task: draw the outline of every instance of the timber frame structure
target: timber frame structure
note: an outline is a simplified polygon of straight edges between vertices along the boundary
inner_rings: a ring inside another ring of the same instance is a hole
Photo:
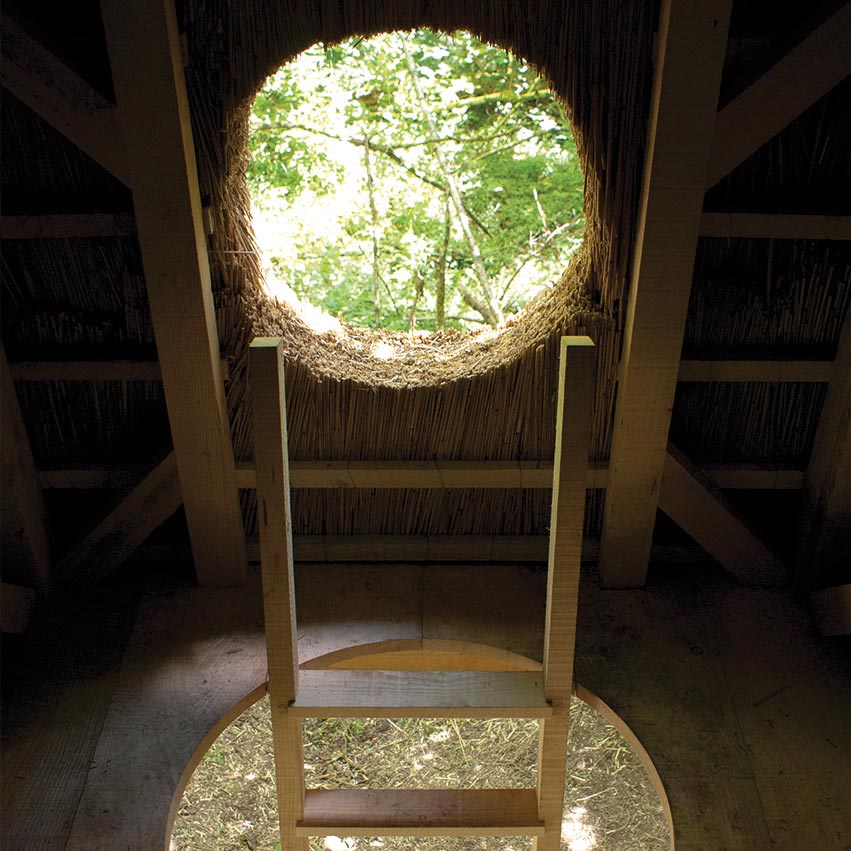
[[[851,679],[847,657],[851,614],[851,3],[724,0],[494,0],[314,0],[86,0],[77,4],[8,0],[2,16],[2,295],[0,373],[2,492],[2,845],[13,850],[166,849],[183,788],[220,730],[267,692],[272,701],[283,849],[304,849],[311,834],[534,835],[540,851],[559,847],[571,693],[583,698],[621,727],[657,787],[677,851],[844,850],[851,816]],[[493,339],[440,337],[421,345],[388,336],[395,358],[371,358],[361,337],[322,338],[263,294],[244,182],[248,103],[265,76],[311,43],[423,25],[467,29],[514,50],[542,68],[567,105],[586,175],[586,243],[550,294]],[[321,793],[304,789],[300,752],[303,716],[535,716],[542,725],[537,790]]]

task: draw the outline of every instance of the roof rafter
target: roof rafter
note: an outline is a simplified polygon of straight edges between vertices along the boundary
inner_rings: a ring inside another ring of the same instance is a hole
[[[133,198],[147,289],[197,577],[203,585],[233,585],[245,580],[247,566],[244,535],[236,485],[232,444],[226,406],[199,188],[175,10],[171,0],[153,4],[139,0],[104,0],[102,6],[106,35],[133,182]]]
[[[752,531],[747,524],[728,503],[717,488],[673,446],[670,446],[665,461],[659,507],[730,573],[747,585],[776,585],[781,583],[787,574],[781,562]]]
[[[135,223],[132,213],[65,213],[63,214],[28,215],[0,215],[0,236],[4,239],[59,239],[76,238],[119,237],[135,234]]]
[[[828,19],[750,86],[718,112],[707,178],[707,187],[711,187],[792,122],[851,73],[851,3],[846,2]]]
[[[741,382],[798,383],[802,382],[821,383],[829,382],[834,372],[834,362],[825,360],[685,360],[681,361],[678,377],[678,382]]]
[[[618,587],[641,586],[645,581],[668,438],[671,411],[678,375],[705,185],[705,178],[724,59],[731,0],[704,0],[694,3],[667,0],[661,11],[642,192],[627,308],[601,544],[600,570],[605,585]]]
[[[46,382],[53,381],[74,382],[97,381],[162,381],[162,374],[159,362],[155,359],[79,360],[68,359],[59,361],[40,360],[36,361],[18,361],[10,364],[14,380],[21,382]],[[223,381],[228,379],[229,367],[227,360],[222,358],[221,369]]]
[[[57,573],[64,578],[78,578],[90,581],[101,579],[119,567],[149,536],[178,509],[183,500],[174,452],[169,454],[153,470],[122,499],[119,504],[102,519],[93,530],[63,555],[57,566]]]
[[[811,240],[851,240],[851,216],[842,216],[806,214],[722,212],[703,212],[700,223],[700,235],[704,237],[727,238],[804,239]]]
[[[130,182],[120,126],[116,108],[5,15],[2,18],[2,62],[0,66],[0,80],[3,86],[83,151],[126,185]]]

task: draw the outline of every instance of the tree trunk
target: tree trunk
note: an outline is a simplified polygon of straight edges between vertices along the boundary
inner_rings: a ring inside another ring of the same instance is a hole
[[[439,136],[433,117],[420,87],[414,62],[406,43],[402,40],[407,65],[417,102],[429,129],[429,139],[434,156],[445,182],[454,206],[463,235],[472,256],[474,271],[484,298],[475,298],[476,307],[467,295],[473,295],[467,287],[467,294],[462,290],[465,300],[479,312],[492,327],[497,327],[504,322],[504,316],[500,306],[492,291],[482,257],[480,248],[472,232],[464,204],[454,176],[445,159],[439,145]]]
[[[367,177],[367,183],[372,222],[373,266],[373,288],[374,316],[376,329],[380,327],[380,282],[379,259],[378,218],[374,195],[374,184],[371,166],[369,140],[366,138],[364,148],[364,160]]]

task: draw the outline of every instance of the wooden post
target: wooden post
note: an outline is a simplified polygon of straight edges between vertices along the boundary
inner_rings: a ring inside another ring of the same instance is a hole
[[[166,400],[196,572],[201,585],[235,585],[246,578],[247,562],[229,424],[226,408],[219,347],[185,81],[173,0],[102,0],[102,10],[131,177],[138,234]]]
[[[19,634],[25,631],[35,606],[36,594],[32,588],[15,585],[5,582],[0,582],[0,632],[14,634]]]
[[[851,577],[851,310],[848,310],[843,323],[832,380],[828,388],[805,477],[799,533],[798,580],[803,587],[814,588],[826,584],[847,583]]]
[[[731,0],[666,0],[662,4],[641,203],[628,298],[601,543],[600,572],[606,585],[614,587],[641,586],[645,582],[682,348],[705,185],[705,177],[723,67]]]
[[[586,492],[588,457],[592,426],[592,404],[595,382],[595,348],[588,337],[564,337],[561,343],[549,557],[543,664],[545,697],[552,703],[553,716],[540,722],[538,766],[538,815],[545,825],[544,835],[536,840],[537,851],[558,851],[563,811],[570,701],[573,691],[574,654]]]
[[[4,350],[0,348],[0,415],[2,419],[2,432],[0,436],[0,472],[3,476],[0,491],[0,541],[2,545],[2,565],[4,580],[35,588],[45,594],[51,585],[50,561],[47,516],[25,425],[22,418],[14,385]]]
[[[301,719],[289,715],[288,709],[297,697],[298,661],[290,504],[290,496],[282,342],[278,339],[258,338],[250,346],[250,374],[254,420],[257,505],[269,678],[268,684],[271,706],[282,851],[307,851],[307,837],[296,835],[295,828],[304,815],[304,787]]]

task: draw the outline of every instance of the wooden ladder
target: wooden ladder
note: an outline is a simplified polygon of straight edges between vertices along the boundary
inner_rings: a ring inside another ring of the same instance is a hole
[[[535,836],[537,851],[558,851],[562,819],[570,700],[573,689],[574,650],[595,365],[595,348],[588,337],[563,337],[561,345],[543,661],[541,672],[299,670],[296,623],[282,342],[274,338],[256,338],[251,345],[250,362],[254,418],[258,513],[269,680],[282,851],[306,851],[309,836]],[[537,789],[334,790],[305,789],[302,743],[302,719],[306,717],[465,717],[470,718],[531,717],[540,719]]]

